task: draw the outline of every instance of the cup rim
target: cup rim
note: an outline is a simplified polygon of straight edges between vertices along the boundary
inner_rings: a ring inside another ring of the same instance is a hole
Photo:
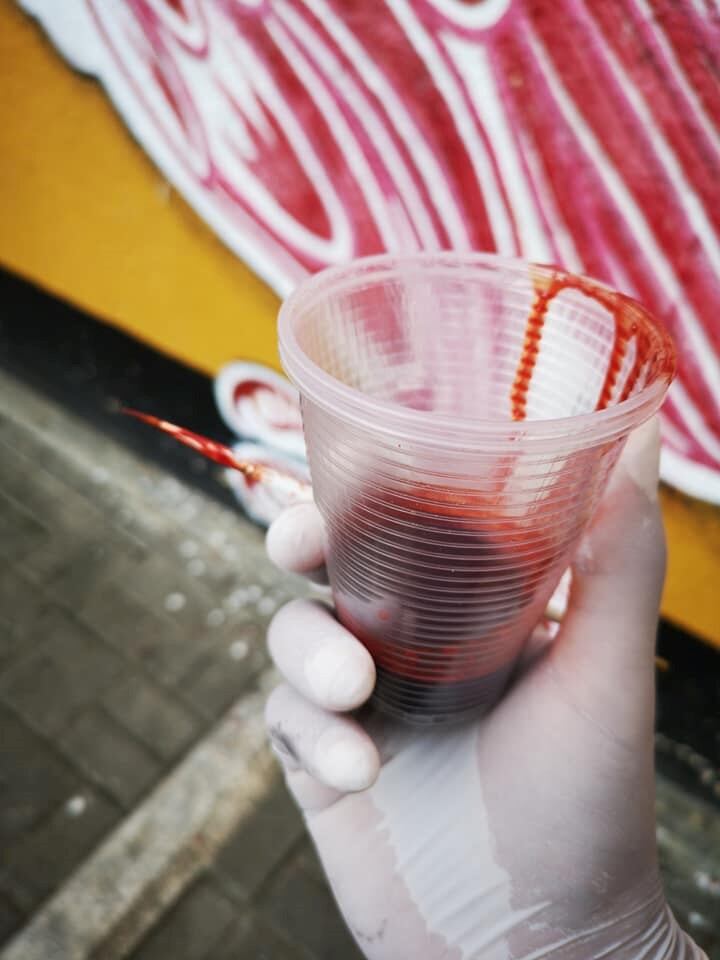
[[[480,266],[494,266],[526,277],[528,273],[549,277],[579,277],[596,289],[618,294],[613,288],[593,278],[515,257],[507,257],[491,253],[446,251],[436,252],[421,251],[403,254],[387,253],[363,257],[323,269],[300,284],[281,305],[278,320],[279,352],[284,369],[303,397],[348,421],[377,433],[404,437],[416,442],[467,449],[494,446],[506,447],[516,441],[528,442],[578,438],[584,435],[595,444],[628,433],[657,412],[675,375],[676,355],[674,344],[664,325],[637,300],[624,294],[619,294],[627,305],[648,323],[660,341],[661,371],[635,395],[606,408],[572,416],[548,419],[504,420],[457,416],[412,409],[370,396],[338,380],[313,361],[300,346],[295,329],[296,320],[317,299],[366,276],[376,279],[404,267],[425,264],[447,269]]]

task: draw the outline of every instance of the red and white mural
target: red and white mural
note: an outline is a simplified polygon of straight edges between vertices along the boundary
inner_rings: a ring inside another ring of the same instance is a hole
[[[267,0],[19,0],[38,19],[73,66],[98,77],[134,135],[175,186],[228,244],[282,295],[311,270],[380,250],[455,248],[498,251],[590,274],[638,297],[666,321],[679,349],[679,375],[664,411],[664,479],[691,494],[720,503],[720,0]]]

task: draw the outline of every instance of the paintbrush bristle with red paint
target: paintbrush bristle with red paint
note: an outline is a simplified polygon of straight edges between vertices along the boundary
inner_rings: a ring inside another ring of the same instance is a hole
[[[260,502],[265,513],[262,522],[268,521],[267,511],[270,510],[270,520],[286,508],[295,504],[312,500],[312,489],[310,484],[298,475],[296,471],[260,461],[253,461],[236,456],[230,447],[172,423],[164,419],[129,408],[123,408],[121,412],[137,419],[172,437],[208,459],[238,472],[243,476],[248,492],[255,487],[261,498],[255,505],[256,511]],[[252,517],[254,510],[246,506]]]
[[[269,470],[273,472],[271,468],[237,459],[229,447],[155,416],[129,408],[123,408],[121,412],[148,424],[165,433],[209,459],[221,465],[237,470],[242,473],[248,483],[252,484],[261,479],[263,474]]]

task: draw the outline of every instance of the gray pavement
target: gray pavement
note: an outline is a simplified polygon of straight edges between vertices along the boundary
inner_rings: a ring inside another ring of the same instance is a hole
[[[92,852],[111,846],[113,834],[137,808],[152,807],[153,790],[178,776],[192,747],[208,739],[230,706],[253,693],[269,667],[263,639],[268,619],[279,605],[306,588],[300,581],[280,576],[265,558],[262,532],[238,514],[141,460],[3,373],[0,377],[0,785],[0,944],[45,910]],[[214,867],[181,869],[147,878],[159,906],[156,915],[126,922],[92,941],[97,956],[177,957],[234,956],[322,957],[342,946],[342,956],[353,957],[354,948],[337,913],[300,822],[268,755],[261,789],[268,794],[232,832],[238,817],[231,810],[214,845],[223,849]],[[300,913],[290,903],[299,886],[304,888]],[[158,886],[171,888],[177,901],[168,906]],[[241,809],[242,782],[231,805]],[[53,947],[60,959],[67,946]]]
[[[213,864],[204,870],[131,954],[132,960],[224,960],[312,960],[360,960],[361,956],[341,922],[316,857],[305,836],[303,825],[280,779],[273,778],[263,803],[242,823],[221,848]]]
[[[272,680],[263,640],[266,624],[277,606],[306,589],[300,581],[278,575],[265,558],[262,532],[231,509],[141,459],[6,374],[0,375],[0,960],[314,960],[352,960],[360,956],[340,918],[302,824],[264,742],[261,717],[263,694]],[[675,909],[713,957],[720,957],[720,815],[670,782],[658,780],[659,843],[668,889]]]

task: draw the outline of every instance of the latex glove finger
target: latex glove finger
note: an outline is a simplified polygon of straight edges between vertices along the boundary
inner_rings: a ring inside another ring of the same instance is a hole
[[[564,671],[580,702],[592,708],[595,715],[605,712],[622,729],[646,732],[652,721],[652,702],[654,694],[654,644],[665,566],[665,543],[658,497],[659,431],[655,419],[631,435],[592,526],[584,538],[574,563],[570,601],[552,657]]]
[[[308,701],[287,684],[282,684],[271,693],[266,706],[266,721],[271,741],[287,769],[291,771],[301,768],[313,778],[328,787],[341,792],[355,792],[367,789],[376,780],[380,765],[378,753],[371,739],[356,721],[346,716],[326,712]]]
[[[273,563],[284,571],[306,575],[316,583],[327,583],[327,577],[325,569],[325,535],[324,524],[315,503],[300,503],[284,511],[273,523],[268,530],[266,537],[266,546],[268,554]]]
[[[582,542],[574,563],[569,613],[573,616],[592,617],[594,622],[604,626],[619,658],[627,657],[631,662],[637,662],[637,655],[648,658],[654,639],[654,631],[665,572],[665,541],[658,498],[659,434],[657,419],[653,419],[632,435],[615,470],[595,520]],[[639,649],[637,641],[638,633],[645,639],[644,649]],[[625,637],[635,637],[635,643],[624,644]]]
[[[330,711],[349,711],[363,704],[371,694],[375,681],[375,668],[370,654],[332,615],[325,605],[305,600],[297,600],[288,604],[277,613],[270,625],[268,633],[268,645],[273,660],[290,685],[316,705]]]
[[[660,438],[658,419],[654,418],[631,435],[610,481],[596,518],[582,543],[573,567],[572,604],[575,608],[582,607],[584,613],[622,618],[633,617],[636,624],[644,624],[657,613],[665,569],[665,548],[661,514],[658,499]],[[613,590],[620,590],[623,603],[609,604]]]
[[[543,658],[552,647],[560,630],[560,623],[543,617],[534,629],[524,647],[515,669],[516,676],[520,676],[526,672],[531,671],[539,660]]]

